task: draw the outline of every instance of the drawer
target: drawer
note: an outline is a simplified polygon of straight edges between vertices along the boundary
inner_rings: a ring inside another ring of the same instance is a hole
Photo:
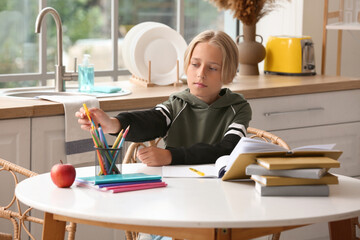
[[[353,90],[332,92],[309,94],[289,96],[257,99],[250,99],[249,102],[253,112],[252,121],[250,122],[250,126],[270,131],[274,130],[323,125],[360,121],[360,90]]]

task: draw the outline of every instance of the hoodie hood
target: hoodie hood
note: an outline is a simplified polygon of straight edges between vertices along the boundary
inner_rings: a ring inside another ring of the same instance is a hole
[[[221,89],[219,93],[221,97],[215,101],[215,102],[210,105],[209,105],[192,94],[190,93],[190,89],[187,88],[187,89],[178,93],[172,94],[169,98],[173,100],[177,98],[181,99],[189,104],[193,107],[200,108],[220,108],[227,107],[231,105],[245,103],[247,102],[244,98],[242,94],[235,93],[230,90],[231,89],[225,88]]]

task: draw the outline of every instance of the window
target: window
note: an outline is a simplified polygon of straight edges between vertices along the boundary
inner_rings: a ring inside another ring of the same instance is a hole
[[[219,11],[207,1],[203,0],[72,0],[1,0],[0,5],[0,63],[0,88],[28,87],[33,86],[54,86],[54,66],[57,62],[57,36],[55,22],[49,14],[45,17],[41,34],[34,33],[36,18],[41,8],[52,7],[57,10],[62,20],[63,34],[63,64],[68,72],[74,71],[74,60],[77,59],[77,64],[81,63],[84,54],[91,54],[91,61],[95,67],[95,81],[116,81],[129,73],[125,68],[122,59],[122,41],[131,27],[145,21],[153,21],[163,23],[179,31],[188,43],[198,33],[206,29],[216,29],[228,31],[235,31],[235,21],[227,14]],[[226,24],[227,29],[223,29]]]

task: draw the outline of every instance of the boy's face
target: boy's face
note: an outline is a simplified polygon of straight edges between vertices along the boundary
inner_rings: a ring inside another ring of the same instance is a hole
[[[190,93],[194,95],[198,98],[210,105],[213,102],[218,99],[222,84],[221,74],[222,70],[222,53],[219,47],[216,46],[207,42],[202,43],[198,43],[195,48],[194,48],[186,74],[187,74],[187,83],[190,90]]]

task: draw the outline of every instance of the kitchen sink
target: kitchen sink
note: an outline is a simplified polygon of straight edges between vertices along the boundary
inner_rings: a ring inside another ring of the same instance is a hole
[[[70,88],[65,91],[67,92],[57,92],[52,89],[44,88],[40,89],[38,88],[34,88],[36,89],[18,90],[9,90],[2,93],[1,95],[4,96],[19,98],[28,99],[35,99],[42,95],[53,96],[93,96],[97,98],[111,97],[127,95],[131,93],[129,90],[123,89],[121,91],[113,93],[102,93],[98,92],[88,93],[78,92],[77,88]]]
[[[3,95],[11,97],[30,98],[36,98],[41,95],[54,96],[64,95],[63,96],[85,95],[89,96],[89,94],[78,93],[64,92],[58,92],[40,91],[31,91],[27,92],[14,92],[6,93]]]

